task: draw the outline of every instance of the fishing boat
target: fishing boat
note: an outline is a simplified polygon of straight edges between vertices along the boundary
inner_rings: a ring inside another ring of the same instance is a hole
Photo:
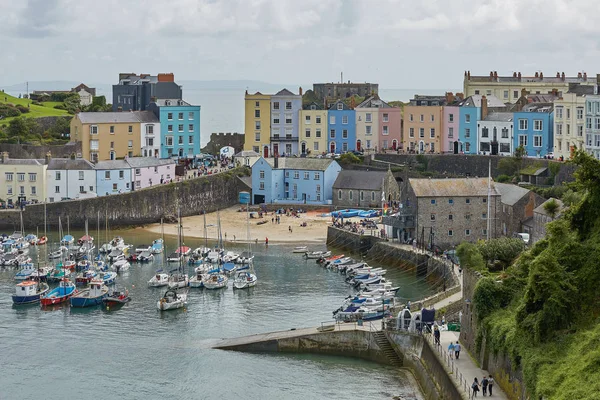
[[[36,245],[40,246],[41,245],[46,245],[48,240],[47,237],[48,236],[44,236],[46,235],[42,236],[37,240]]]
[[[117,277],[117,273],[112,271],[108,271],[104,272],[100,272],[98,276],[102,279],[105,285],[111,285],[115,283]]]
[[[19,280],[20,281],[25,280],[30,278],[33,273],[37,271],[37,268],[34,267],[33,264],[29,264],[17,272],[15,276],[15,280]]]
[[[57,264],[55,269],[51,272],[47,279],[48,282],[58,282],[64,279],[69,277],[71,273],[71,271],[62,267],[61,263]]]
[[[307,253],[308,251],[308,247],[306,246],[297,246],[299,247],[294,247],[294,250],[293,248],[292,253]]]
[[[74,242],[74,238],[72,235],[68,234],[66,235],[64,235],[64,236],[61,240],[60,244],[65,246],[69,246],[73,244]]]
[[[85,243],[89,243],[93,242],[94,238],[87,234],[86,234],[83,236],[77,241],[78,245],[81,245]],[[86,228],[87,226],[87,220],[86,222]]]
[[[109,292],[108,295],[102,299],[102,303],[108,307],[113,307],[125,304],[131,300],[128,290],[124,288],[117,288]]]
[[[31,280],[42,281],[47,281],[47,279],[53,270],[53,268],[48,266],[42,266],[44,267],[40,267],[35,271],[31,274],[30,278]]]
[[[158,270],[157,270],[155,275],[148,281],[148,286],[153,287],[160,287],[167,286],[169,282],[169,275],[165,273],[161,272],[164,270],[160,269]]]
[[[162,297],[158,300],[157,305],[158,310],[163,311],[176,309],[183,308],[187,303],[187,290],[183,291],[179,291],[172,289],[168,289]]]
[[[153,260],[154,258],[154,254],[149,251],[144,251],[139,254],[137,258],[137,261],[142,262],[148,262]]]
[[[73,260],[66,260],[62,263],[63,267],[63,268],[68,269],[72,271],[74,271],[76,267],[76,262]]]
[[[305,253],[305,257],[308,259],[315,259],[326,258],[331,256],[331,251],[314,251],[312,252],[307,252]]]
[[[76,269],[77,272],[85,271],[89,269],[91,265],[91,263],[86,259],[80,260],[82,261],[77,262]]]
[[[75,281],[76,286],[83,286],[87,285],[98,275],[96,271],[92,270],[89,270],[82,272],[77,275]]]
[[[104,283],[102,279],[92,279],[89,285],[89,289],[85,289],[73,295],[70,299],[70,303],[72,307],[89,307],[98,305],[102,304],[102,300],[107,296],[108,292],[108,287]]]
[[[112,264],[111,269],[119,273],[123,272],[128,271],[130,267],[130,263],[126,260],[118,260]]]
[[[153,241],[153,243],[151,249],[152,254],[160,254],[163,252],[164,248],[164,243],[162,239],[157,239]]]
[[[242,289],[249,288],[255,286],[257,282],[257,278],[255,274],[248,270],[244,270],[242,271],[238,271],[234,279],[233,284],[233,289]]]
[[[36,235],[32,234],[28,234],[24,239],[30,245],[36,245],[38,241],[38,239]]]
[[[39,302],[41,297],[45,295],[49,292],[49,287],[47,283],[30,280],[28,280],[19,283],[16,285],[15,292],[12,297],[13,303],[14,305],[30,304]]]
[[[203,282],[203,286],[207,289],[212,290],[226,288],[228,284],[228,278],[226,275],[219,273],[213,273],[209,274]]]
[[[45,295],[41,296],[40,301],[42,306],[46,306],[51,305],[62,303],[68,301],[71,296],[77,293],[75,286],[69,279],[63,278],[60,282],[58,287],[53,289]]]

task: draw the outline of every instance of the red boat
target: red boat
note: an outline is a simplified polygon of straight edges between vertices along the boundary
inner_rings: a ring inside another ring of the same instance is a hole
[[[68,269],[72,271],[74,271],[76,266],[76,262],[71,260],[66,260],[68,261],[64,261],[63,266],[63,268]]]
[[[89,235],[84,235],[79,239],[77,243],[80,245],[81,245],[86,242],[91,242],[95,239]]]
[[[126,303],[130,301],[129,293],[127,289],[122,290],[118,289],[115,290],[102,300],[104,305],[109,306],[107,307],[121,305]]]
[[[325,259],[325,261],[334,261],[344,257],[344,254],[340,254],[342,255],[338,255],[330,257]]]
[[[68,301],[70,297],[79,292],[75,288],[75,286],[69,279],[63,278],[58,286],[45,295],[41,297],[40,302],[42,306],[46,306],[58,304]]]
[[[47,237],[45,236],[40,237],[37,241],[36,244],[37,245],[45,245],[47,242]]]

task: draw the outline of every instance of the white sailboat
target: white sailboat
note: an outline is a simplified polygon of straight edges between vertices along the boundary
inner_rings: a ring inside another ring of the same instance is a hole
[[[247,223],[247,233],[248,253],[249,255],[247,264],[242,267],[237,269],[233,283],[233,289],[246,289],[255,286],[257,282],[257,277],[254,271],[253,262],[253,258],[251,255],[251,239],[250,235],[249,212],[249,204],[247,201],[246,205]]]
[[[163,297],[158,300],[157,305],[158,310],[164,311],[182,308],[187,304],[187,290],[183,291],[178,291],[174,289],[168,289],[163,296]]]
[[[210,273],[205,277],[203,281],[203,285],[206,289],[213,290],[227,288],[229,279],[225,273],[222,273],[220,266],[217,271]],[[222,242],[220,220],[220,215],[217,211],[218,229],[218,244],[219,248],[222,248]],[[220,260],[216,259],[216,263],[219,263]]]
[[[168,282],[168,287],[171,289],[182,288],[187,287],[189,282],[189,278],[187,273],[185,273],[184,268],[182,262],[184,257],[180,257],[178,261],[179,263],[177,270],[170,275]],[[179,209],[178,214],[179,225],[178,230],[178,249],[182,248],[182,227],[180,211]],[[179,253],[181,255],[183,254]]]

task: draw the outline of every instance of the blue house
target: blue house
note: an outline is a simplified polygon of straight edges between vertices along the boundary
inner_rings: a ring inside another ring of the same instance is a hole
[[[337,101],[330,106],[328,110],[328,138],[327,140],[329,152],[338,154],[353,150],[355,150],[356,140],[356,126],[355,111],[348,106],[342,101]]]
[[[297,95],[286,89],[283,89],[271,97],[271,135],[270,139],[271,147],[271,154],[277,156],[285,156],[294,155],[299,153],[299,119],[302,108],[302,94]]]
[[[486,118],[488,114],[493,111],[500,112],[506,111],[506,105],[499,99],[492,95],[487,96],[483,95],[472,95],[458,104],[459,110],[459,148],[457,152],[467,154],[478,154],[478,149],[477,145],[478,139],[478,121]]]
[[[554,137],[554,116],[552,103],[534,103],[525,106],[521,111],[514,113],[514,148],[524,147],[527,156],[534,157],[543,157],[553,151]]]
[[[173,157],[193,159],[198,154],[200,154],[200,106],[191,105],[183,100],[173,99],[174,100],[164,99],[150,104],[149,109],[154,112],[160,121],[160,158],[168,158]]]
[[[108,161],[100,161],[95,164],[96,174],[96,188],[98,196],[103,196],[131,191],[131,166],[124,160],[112,160]]]
[[[252,165],[252,195],[253,204],[271,203],[294,204],[332,204],[332,186],[342,168],[335,160],[325,158],[321,159],[313,158],[266,158],[262,157]]]

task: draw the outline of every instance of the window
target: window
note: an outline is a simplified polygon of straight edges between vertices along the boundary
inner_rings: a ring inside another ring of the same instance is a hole
[[[556,118],[558,119],[562,119],[563,117],[563,108],[562,106],[560,107],[556,107]]]
[[[27,174],[29,175],[29,181],[32,182],[36,182],[37,178],[37,174],[35,173],[31,173]]]
[[[534,131],[542,131],[543,129],[543,121],[541,120],[534,120]]]
[[[114,134],[114,126],[111,125],[109,128],[109,132],[110,134]]]
[[[313,150],[315,151],[319,151],[319,142],[315,141],[314,143],[313,141]]]
[[[7,195],[12,195],[13,193],[12,186],[8,186],[7,189]]]
[[[110,148],[113,149],[114,147],[114,143],[112,140],[110,143]]]
[[[37,195],[37,190],[35,186],[32,186],[31,189],[31,195]]]
[[[294,171],[294,179],[299,179],[299,171]]]
[[[315,120],[316,124],[321,124],[321,116],[316,116]]]
[[[541,135],[538,135],[534,136],[534,147],[542,147],[542,137]]]
[[[466,198],[465,201],[466,204],[470,204],[470,198]]]
[[[335,124],[336,122],[335,115],[330,115],[329,119],[329,123],[331,124]]]
[[[335,138],[335,129],[331,129],[330,132],[330,138]]]
[[[183,145],[183,136],[178,136],[178,143],[179,145]]]
[[[193,144],[194,140],[194,136],[193,135],[189,135],[188,138],[188,144]]]
[[[119,172],[119,179],[124,179],[124,172],[125,171],[121,170]]]
[[[112,191],[115,192],[118,190],[118,185],[115,183],[113,183]]]
[[[480,93],[480,91],[479,90],[475,90],[475,95],[479,95]]]
[[[194,120],[194,112],[188,112],[188,119],[190,120]]]
[[[286,104],[285,109],[288,110],[292,110],[292,102],[286,102]]]
[[[430,128],[430,138],[435,138],[435,128]]]
[[[309,172],[304,172],[304,180],[309,180]]]
[[[173,113],[171,112],[170,111],[167,115],[167,119],[170,120],[174,119],[173,118]]]
[[[371,201],[374,202],[375,200],[375,193],[373,190],[371,193]]]
[[[183,124],[179,124],[178,127],[178,132],[183,132],[184,130],[184,126]]]
[[[173,125],[168,125],[167,128],[168,132],[173,132]]]
[[[465,150],[468,154],[470,151],[470,149],[471,143],[467,142],[466,144],[465,142]]]
[[[362,191],[360,191],[360,201],[364,201],[364,192]]]
[[[264,190],[265,188],[265,184],[262,180],[260,183],[259,181],[259,188],[260,190]]]
[[[434,114],[431,114],[430,117],[431,122],[434,122],[435,121]]]
[[[465,231],[465,235],[468,236],[470,236],[470,229],[466,229]]]
[[[189,124],[188,126],[188,130],[189,132],[193,132],[194,130],[194,126],[193,124]],[[260,129],[259,127],[258,129]]]
[[[527,140],[528,139],[527,135],[519,135],[519,146],[527,147]]]
[[[382,117],[382,122],[388,122],[389,120],[389,115],[386,113],[384,113]]]
[[[276,116],[274,116],[273,119],[273,124],[278,124],[280,123],[280,119],[278,115]]]
[[[508,128],[504,127],[501,132],[501,137],[506,139],[507,137],[508,139]]]
[[[409,128],[409,137],[414,138],[414,128],[410,127],[412,128]]]
[[[310,138],[311,136],[311,132],[310,128],[306,128],[305,131],[305,136],[306,138]]]
[[[424,136],[424,128],[419,128],[419,136],[420,138],[424,138],[425,134]]]
[[[465,138],[470,138],[470,128],[465,128]]]
[[[592,129],[592,119],[591,117],[587,117],[586,120],[586,128],[588,129]]]
[[[78,172],[79,180],[84,180],[84,173],[83,171],[80,171]]]
[[[577,113],[577,119],[579,120],[583,119],[583,109],[582,107],[578,107],[576,111]]]
[[[465,117],[465,121],[466,123],[470,123],[471,122],[471,118],[470,114],[466,114]]]
[[[487,236],[487,229],[482,229],[482,234],[483,236]]]
[[[436,204],[436,200],[435,199],[431,199],[431,204],[434,205]]]
[[[318,138],[322,137],[321,136],[321,129],[316,129],[315,136]]]
[[[571,111],[568,107],[566,110],[566,118],[569,119],[570,119],[570,111]]]
[[[508,90],[504,90],[503,95],[504,99],[508,99],[509,97],[509,92]]]
[[[422,113],[420,116],[420,122],[424,122],[424,116]]]
[[[105,171],[105,179],[110,179],[110,171]]]
[[[487,219],[487,213],[482,213],[482,219]]]
[[[453,127],[449,127],[448,132],[448,138],[453,138]]]
[[[342,198],[342,190],[338,190],[338,200],[341,200]]]
[[[5,177],[6,181],[13,181],[13,173],[5,173]],[[60,174],[60,172],[58,172],[56,173]],[[60,176],[59,174],[58,176]]]
[[[178,118],[179,120],[183,120],[184,116],[184,113],[183,112],[179,112],[178,114]]]
[[[55,193],[60,193],[60,186],[55,186]]]
[[[372,122],[372,114],[370,113],[366,113],[365,118],[365,122],[370,123],[368,122]]]
[[[280,108],[279,102],[274,102],[273,105],[273,109],[275,110],[279,110]],[[257,105],[258,107],[258,102]]]
[[[133,146],[133,142],[134,141],[130,140],[128,142],[128,148],[132,148]]]
[[[342,124],[348,124],[348,117],[347,115],[343,115],[342,118]]]
[[[527,130],[528,128],[528,120],[524,119],[519,119],[519,129],[522,130]]]
[[[342,132],[342,138],[347,139],[348,137],[348,130],[346,129],[345,128]]]
[[[570,124],[566,124],[566,134],[569,135],[570,135]]]
[[[133,127],[134,126],[130,125],[128,127],[128,133],[132,133],[133,131]]]
[[[413,114],[410,114],[409,117],[409,119],[412,123],[414,121]]]
[[[173,136],[166,136],[166,146],[173,146]]]
[[[487,198],[483,198],[482,201],[482,203],[487,203]]]
[[[260,118],[260,110],[255,110],[255,118]]]
[[[449,220],[453,220],[453,214],[449,214],[448,218]]]
[[[21,182],[25,181],[25,173],[17,173],[17,179],[20,183]]]
[[[435,221],[436,220],[436,216],[433,212],[430,216],[431,221]]]
[[[372,133],[372,127],[371,125],[367,125],[365,128],[365,134],[367,135],[371,135]]]
[[[454,116],[451,112],[449,115],[449,121],[450,123],[454,122]]]
[[[255,153],[259,153],[259,150],[260,152],[259,146],[253,146],[253,150]]]
[[[562,135],[563,131],[563,125],[560,123],[556,125],[557,131],[556,129],[556,134],[558,135]]]
[[[314,175],[314,180],[320,180],[320,174],[319,172],[315,172]]]
[[[285,114],[285,123],[288,124],[292,124],[292,115],[290,114]]]
[[[482,138],[488,138],[489,136],[489,129],[487,127],[483,127],[482,130]]]
[[[349,200],[353,201],[351,200],[353,200],[353,192],[351,189],[349,192]]]
[[[448,236],[453,236],[453,230],[448,230]]]
[[[514,90],[513,92],[513,96],[515,99],[519,98],[519,92],[518,90]]]
[[[384,135],[388,135],[389,133],[388,127],[389,126],[385,125],[384,124],[382,134]]]
[[[578,125],[577,128],[577,132],[579,137],[582,137],[583,135],[583,125]]]

